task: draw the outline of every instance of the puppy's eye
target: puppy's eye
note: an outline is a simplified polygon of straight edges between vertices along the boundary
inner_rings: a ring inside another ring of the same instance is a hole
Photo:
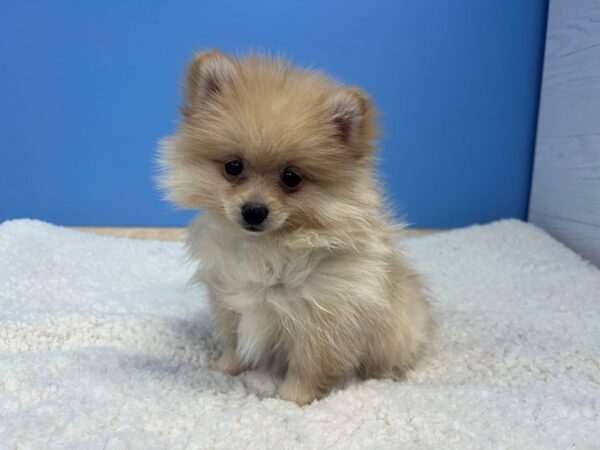
[[[283,172],[281,176],[281,182],[287,189],[291,190],[295,189],[299,186],[302,181],[302,179],[294,170],[290,168],[286,168]]]
[[[224,167],[225,173],[233,177],[240,175],[243,169],[243,164],[241,161],[237,160],[234,160],[227,162]]]

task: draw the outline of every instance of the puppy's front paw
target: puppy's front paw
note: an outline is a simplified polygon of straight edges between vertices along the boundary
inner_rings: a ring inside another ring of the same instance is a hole
[[[226,373],[232,376],[236,376],[243,372],[246,368],[238,359],[234,351],[226,350],[221,356],[218,360],[214,361],[210,364],[210,369],[221,371]]]
[[[319,391],[315,388],[292,378],[286,377],[286,378],[277,390],[277,397],[283,400],[294,402],[300,406],[303,406],[308,404],[319,397]]]

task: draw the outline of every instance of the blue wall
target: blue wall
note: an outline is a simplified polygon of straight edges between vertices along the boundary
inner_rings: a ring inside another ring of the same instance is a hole
[[[178,86],[185,63],[193,50],[214,47],[231,52],[257,48],[285,54],[298,64],[322,67],[343,81],[362,86],[372,94],[380,110],[384,130],[382,160],[389,195],[402,215],[417,227],[453,227],[505,217],[525,217],[529,189],[547,6],[547,0],[320,1],[152,1],[2,0],[0,10],[0,220],[26,216],[69,225],[181,225],[190,218],[190,212],[175,212],[161,200],[152,182],[155,141],[172,131],[177,116]]]

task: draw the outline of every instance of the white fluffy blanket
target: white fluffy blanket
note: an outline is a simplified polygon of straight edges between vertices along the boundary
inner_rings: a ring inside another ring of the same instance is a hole
[[[93,236],[26,219],[0,224],[0,448],[83,448],[87,449],[162,448],[339,448],[343,449],[428,448],[586,448],[600,445],[600,272],[537,228],[517,221],[505,221],[407,240],[405,246],[415,265],[431,282],[439,330],[431,353],[404,382],[382,381],[353,382],[305,408],[272,398],[276,382],[267,373],[247,372],[235,379],[208,369],[208,363],[218,352],[202,287],[187,285],[192,272],[180,244]]]

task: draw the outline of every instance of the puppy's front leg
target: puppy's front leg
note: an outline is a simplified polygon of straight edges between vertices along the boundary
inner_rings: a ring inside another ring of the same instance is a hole
[[[304,319],[301,326],[291,332],[289,339],[291,346],[288,351],[288,365],[286,375],[277,392],[278,397],[285,400],[293,401],[300,405],[306,405],[319,397],[327,390],[343,377],[351,373],[357,362],[357,358],[353,357],[353,352],[347,350],[359,348],[358,333],[346,333],[353,328],[344,325],[344,321],[354,321],[354,316],[344,317],[344,311],[335,310],[335,320],[332,326],[331,311],[309,310]]]
[[[227,346],[226,347],[220,358],[211,364],[211,368],[224,372],[232,376],[236,376],[243,372],[246,368],[239,360],[236,354],[235,347]]]
[[[290,359],[285,377],[277,392],[277,396],[283,400],[292,401],[301,406],[308,404],[320,396],[320,385],[322,381],[320,374],[320,368],[315,365],[313,361],[301,361],[296,352]]]
[[[213,297],[211,302],[211,306],[215,323],[221,335],[224,345],[224,350],[219,359],[211,363],[211,368],[227,373],[232,376],[237,376],[247,368],[239,359],[236,354],[237,342],[237,328],[239,321],[239,315],[225,307]]]

